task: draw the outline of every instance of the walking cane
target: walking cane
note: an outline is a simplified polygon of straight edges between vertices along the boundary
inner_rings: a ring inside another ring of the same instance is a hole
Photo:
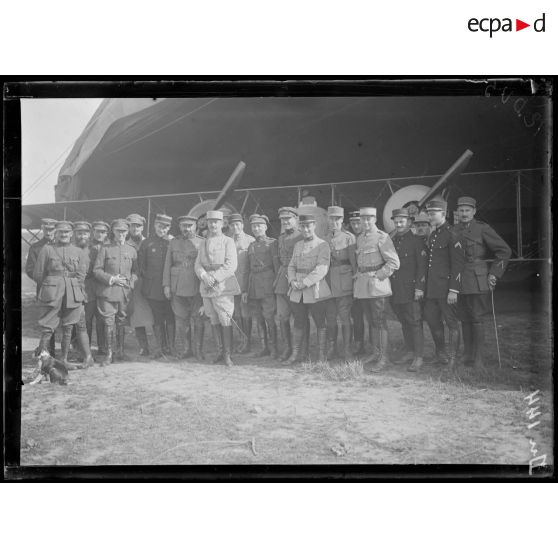
[[[223,311],[228,318],[230,319],[232,324],[234,325],[244,338],[248,339],[248,337],[246,333],[245,333],[234,319],[231,314],[230,314],[225,310],[223,308]],[[215,291],[217,291],[217,289],[216,285],[213,285],[209,288],[211,288]]]
[[[494,326],[498,357],[499,367],[501,370],[501,357],[500,353],[499,340],[497,326],[495,311],[494,300],[494,289],[492,288],[490,289],[491,293],[491,296],[492,310]]]

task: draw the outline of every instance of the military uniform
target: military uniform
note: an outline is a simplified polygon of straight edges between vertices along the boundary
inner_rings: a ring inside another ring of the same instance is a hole
[[[312,238],[301,240],[295,244],[292,257],[287,270],[287,274],[290,286],[289,300],[294,318],[294,339],[292,355],[287,363],[292,364],[298,361],[303,338],[309,314],[311,315],[317,328],[319,355],[319,360],[325,360],[326,354],[326,300],[331,297],[331,291],[325,279],[330,266],[330,251],[329,244],[314,233]],[[299,223],[302,225],[306,223],[316,223],[316,218],[312,215],[299,215]],[[293,281],[302,283],[303,289],[293,288]]]
[[[89,263],[86,252],[72,244],[55,241],[55,244],[46,244],[39,253],[34,270],[33,277],[38,287],[38,301],[42,311],[38,323],[42,331],[40,348],[47,348],[49,341],[60,322],[63,328],[62,349],[62,361],[67,363],[68,354],[72,333],[72,327],[79,322],[84,311],[83,303],[85,299],[84,282]],[[70,232],[73,227],[70,222],[61,221],[56,224],[56,231]]]
[[[48,244],[52,244],[47,237],[43,237],[38,241],[30,245],[25,267],[26,273],[30,279],[34,280],[34,271],[39,254],[41,250],[44,246]],[[37,295],[38,293],[38,285],[37,287]]]
[[[392,241],[387,233],[374,227],[372,231],[363,233],[357,238],[356,247],[357,272],[354,287],[354,299],[361,299],[370,316],[375,346],[372,356],[364,360],[365,363],[373,360],[377,361],[376,369],[381,369],[387,362],[388,340],[388,332],[386,316],[386,300],[392,293],[389,276],[399,268],[400,262]],[[376,208],[361,208],[360,213],[361,217],[376,216]]]
[[[364,336],[365,330],[364,321],[365,309],[367,319],[370,343],[372,344],[372,332],[371,319],[369,314],[368,307],[364,308],[363,303],[361,299],[357,299],[353,297],[353,302],[351,306],[351,314],[353,330],[352,333],[354,342],[358,346],[355,354],[362,355],[365,353],[364,340]],[[360,210],[350,212],[349,222],[355,238],[355,251],[356,249],[356,240],[361,233],[360,214]]]
[[[116,240],[110,244],[101,247],[97,256],[93,271],[94,275],[98,282],[97,291],[97,305],[105,327],[105,335],[108,344],[104,364],[111,363],[115,341],[116,348],[115,359],[125,359],[124,348],[125,324],[127,320],[127,309],[138,274],[138,259],[136,250],[127,243],[119,244]],[[128,223],[123,219],[116,219],[112,225],[113,229],[128,230]],[[118,276],[125,278],[125,284],[121,286],[115,283]]]
[[[344,230],[336,230],[327,234],[326,239],[329,245],[331,255],[329,272],[326,278],[332,293],[332,298],[328,300],[326,313],[328,345],[328,360],[336,354],[336,347],[338,334],[337,317],[341,325],[343,344],[343,350],[344,358],[348,358],[350,350],[350,323],[351,309],[353,302],[353,275],[356,270],[355,248],[356,240],[353,234]],[[328,216],[342,218],[344,217],[344,210],[340,207],[333,206],[328,208]]]
[[[174,313],[176,326],[176,339],[179,345],[176,349],[181,358],[188,358],[195,353],[200,358],[203,321],[199,313],[202,306],[202,300],[200,294],[200,285],[194,267],[199,248],[204,239],[194,234],[190,239],[183,236],[174,238],[170,241],[165,260],[163,276],[163,287],[169,287],[171,296],[171,306]],[[188,215],[178,218],[178,222],[186,221],[196,224],[197,218]],[[192,320],[194,328],[194,337],[192,333]],[[193,337],[196,341],[192,343]]]
[[[91,288],[90,281],[88,281],[88,275],[92,269],[92,265],[89,238],[87,238],[87,245],[84,247],[77,245],[78,240],[76,236],[77,232],[82,231],[87,232],[90,238],[91,230],[91,224],[85,221],[78,221],[73,223],[74,233],[74,241],[76,246],[85,252],[88,263],[88,268],[84,284],[84,312],[81,313],[80,319],[73,329],[72,336],[72,346],[80,345],[85,348],[84,353],[84,358],[88,366],[94,363],[91,353],[90,347],[91,341],[91,330],[88,330],[87,314],[88,310],[88,304],[90,293],[88,292]],[[93,254],[93,264],[95,256]]]
[[[154,321],[153,328],[156,339],[162,352],[168,354],[174,352],[175,325],[173,312],[169,300],[164,296],[163,287],[163,275],[164,265],[168,248],[170,242],[168,237],[160,237],[154,234],[141,243],[138,254],[139,275],[141,279],[141,293],[147,300],[152,312]],[[155,220],[167,225],[171,224],[172,218],[165,215],[158,214]],[[160,354],[157,349],[156,356]]]
[[[461,222],[456,225],[453,230],[462,243],[465,254],[465,262],[462,275],[461,288],[458,304],[465,348],[465,360],[467,364],[475,361],[477,366],[482,366],[482,349],[484,342],[484,333],[483,318],[490,306],[490,289],[487,275],[493,275],[496,279],[500,279],[504,273],[511,254],[511,249],[505,241],[487,224],[473,219],[467,223]],[[458,199],[457,206],[466,205],[476,209],[476,201],[469,197],[462,197]],[[494,260],[490,264],[485,260],[490,255],[494,255]]]
[[[240,289],[235,274],[237,267],[237,253],[234,240],[221,232],[214,236],[208,235],[200,245],[197,258],[195,262],[195,271],[200,280],[200,291],[203,301],[205,313],[209,317],[218,349],[218,354],[214,362],[224,361],[229,367],[232,363],[230,357],[232,349],[232,329],[231,320],[234,310],[234,296],[240,294]],[[223,213],[219,211],[207,211],[207,220],[223,220]],[[211,287],[204,282],[211,277],[215,282]]]
[[[449,348],[450,368],[453,368],[459,343],[459,324],[456,304],[452,305],[448,304],[447,300],[449,292],[459,293],[461,289],[462,275],[464,267],[464,253],[462,243],[451,229],[449,223],[445,222],[431,230],[427,243],[428,260],[424,312],[424,317],[428,324],[436,347],[436,353],[441,361],[446,361],[443,322],[448,326],[449,334]],[[446,203],[434,200],[427,203],[427,210],[436,211],[445,211]]]
[[[401,324],[406,348],[408,352],[413,353],[413,362],[409,371],[417,371],[422,364],[424,348],[424,338],[423,334],[421,304],[415,297],[416,290],[425,292],[427,258],[426,247],[422,239],[414,234],[409,228],[403,235],[396,232],[392,240],[400,261],[400,267],[391,276],[392,297],[391,302],[393,310]],[[397,209],[393,211],[392,220],[396,217],[403,217],[410,219],[409,212],[405,209]]]
[[[38,241],[30,245],[26,261],[25,270],[28,277],[34,281],[34,269],[40,252],[44,245],[48,244],[52,244],[53,241],[51,240],[45,235]],[[56,220],[47,218],[41,219],[41,226],[44,235],[46,231],[53,231],[56,224]],[[48,350],[51,356],[55,357],[55,338],[54,333],[50,338]],[[36,297],[38,297],[39,288],[37,284],[36,289]]]
[[[238,234],[233,234],[233,238],[237,251],[237,270],[235,274],[242,293],[247,292],[248,280],[248,248],[253,241],[254,243],[254,237],[242,231]],[[243,301],[241,295],[236,295],[234,301],[234,316],[237,322],[240,323],[244,336],[237,349],[239,353],[249,353],[251,346],[251,341],[252,319],[249,314],[248,303]],[[244,223],[243,217],[239,214],[231,214],[229,217],[229,223],[239,222]]]
[[[97,308],[97,292],[98,284],[93,271],[97,256],[101,248],[105,243],[92,239],[86,250],[88,252],[89,266],[85,281],[85,293],[86,297],[85,308],[85,320],[87,332],[90,344],[92,340],[93,320],[95,321],[97,344],[99,350],[98,354],[103,354],[106,347],[106,341],[104,337],[104,325],[102,317]],[[109,226],[106,222],[98,221],[92,224],[93,229],[98,228],[105,228],[108,232]]]
[[[152,310],[146,298],[142,293],[142,280],[139,276],[133,289],[131,299],[128,306],[128,312],[129,324],[134,330],[140,349],[140,356],[149,356],[149,346],[147,334],[147,327],[152,328],[154,321]],[[145,239],[143,235],[136,239],[129,237],[126,239],[126,243],[135,249],[138,254],[138,271],[139,269],[139,250],[141,245]],[[130,222],[129,216],[126,221]]]
[[[249,245],[248,249],[246,266],[248,278],[246,289],[248,300],[248,308],[250,317],[266,322],[260,326],[262,346],[262,351],[256,355],[260,357],[270,354],[268,343],[268,337],[271,341],[271,357],[277,358],[278,349],[277,344],[277,327],[275,322],[276,302],[274,291],[274,282],[279,269],[278,244],[276,240],[263,235]],[[267,226],[267,222],[260,215],[253,215],[250,219],[251,225],[260,223]]]
[[[288,296],[289,286],[287,271],[294,249],[295,244],[302,239],[302,235],[296,227],[290,232],[285,231],[280,234],[278,238],[278,254],[280,265],[274,284],[274,290],[276,297],[276,312],[285,346],[284,350],[279,359],[283,361],[288,359],[292,352],[292,341],[290,325],[291,310]],[[280,219],[290,218],[298,216],[297,209],[290,207],[281,207],[278,212]],[[304,331],[309,334],[309,324],[308,320]]]

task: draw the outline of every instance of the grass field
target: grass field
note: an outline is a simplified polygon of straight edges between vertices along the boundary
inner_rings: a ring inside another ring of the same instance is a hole
[[[552,444],[551,338],[547,313],[507,312],[498,317],[503,369],[498,368],[493,331],[487,324],[487,373],[477,374],[463,366],[450,378],[443,369],[427,365],[419,374],[408,373],[403,365],[393,365],[380,374],[363,373],[357,361],[346,374],[332,373],[335,362],[329,367],[305,365],[291,369],[269,359],[235,355],[233,369],[188,361],[121,362],[108,367],[71,372],[68,387],[46,384],[24,386],[22,397],[21,465],[224,464],[293,464],[318,463],[415,464],[429,463],[526,464],[532,456],[530,438],[550,459]],[[23,306],[23,382],[33,379],[32,349],[37,345],[36,310],[29,300]],[[527,395],[539,389],[539,425],[529,430]],[[400,328],[395,321],[388,322],[393,346],[401,344]],[[132,335],[127,336],[127,352],[131,355],[138,351]],[[426,355],[433,351],[427,332]]]

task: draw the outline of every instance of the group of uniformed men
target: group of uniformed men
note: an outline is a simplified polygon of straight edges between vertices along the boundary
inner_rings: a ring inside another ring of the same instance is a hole
[[[393,211],[394,232],[390,235],[376,227],[376,208],[364,207],[349,216],[352,233],[344,228],[344,208],[328,207],[329,232],[325,238],[317,237],[315,216],[287,206],[278,210],[282,231],[277,240],[267,236],[269,222],[266,216],[254,214],[249,219],[252,236],[244,232],[244,218],[239,214],[228,215],[228,234],[223,234],[224,212],[207,211],[205,236],[198,235],[197,218],[190,214],[177,218],[180,236],[169,236],[172,218],[163,214],[156,215],[153,235],[144,238],[145,219],[136,213],[110,223],[42,220],[43,239],[31,246],[25,271],[37,283],[41,336],[39,348],[53,351],[54,331],[62,324],[61,360],[69,366],[68,353],[72,341],[80,347],[84,369],[94,363],[90,348],[94,320],[101,366],[129,358],[124,351],[125,325],[134,328],[142,357],[205,360],[203,346],[205,323],[209,319],[218,353],[212,363],[222,362],[231,367],[233,350],[244,355],[252,350],[252,327],[255,320],[261,343],[260,357],[268,355],[290,366],[309,357],[310,315],[317,329],[318,359],[352,358],[352,340],[356,345],[355,352],[372,371],[380,371],[388,365],[387,300],[402,326],[405,350],[395,362],[409,364],[408,371],[418,371],[423,364],[424,348],[423,319],[427,322],[435,345],[437,362],[455,368],[460,340],[460,321],[463,335],[465,364],[482,368],[483,318],[489,307],[489,294],[503,274],[512,250],[490,226],[475,219],[476,200],[462,196],[457,203],[459,223],[452,228],[446,220],[447,203],[439,200],[429,201],[425,212],[414,218],[405,207]],[[364,316],[367,320],[372,352],[366,356]],[[152,326],[157,347],[150,352],[146,328]],[[233,349],[233,325],[238,331],[239,344]],[[280,352],[278,330],[284,344]],[[486,259],[491,253],[494,259],[490,265]],[[339,328],[342,342],[338,346]]]

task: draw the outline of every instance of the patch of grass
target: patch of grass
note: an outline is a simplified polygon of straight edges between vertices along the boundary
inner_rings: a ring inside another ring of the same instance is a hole
[[[326,361],[320,361],[314,362],[310,361],[301,363],[302,372],[319,375],[323,379],[335,381],[346,381],[361,378],[364,373],[362,362],[359,359],[333,365]]]

